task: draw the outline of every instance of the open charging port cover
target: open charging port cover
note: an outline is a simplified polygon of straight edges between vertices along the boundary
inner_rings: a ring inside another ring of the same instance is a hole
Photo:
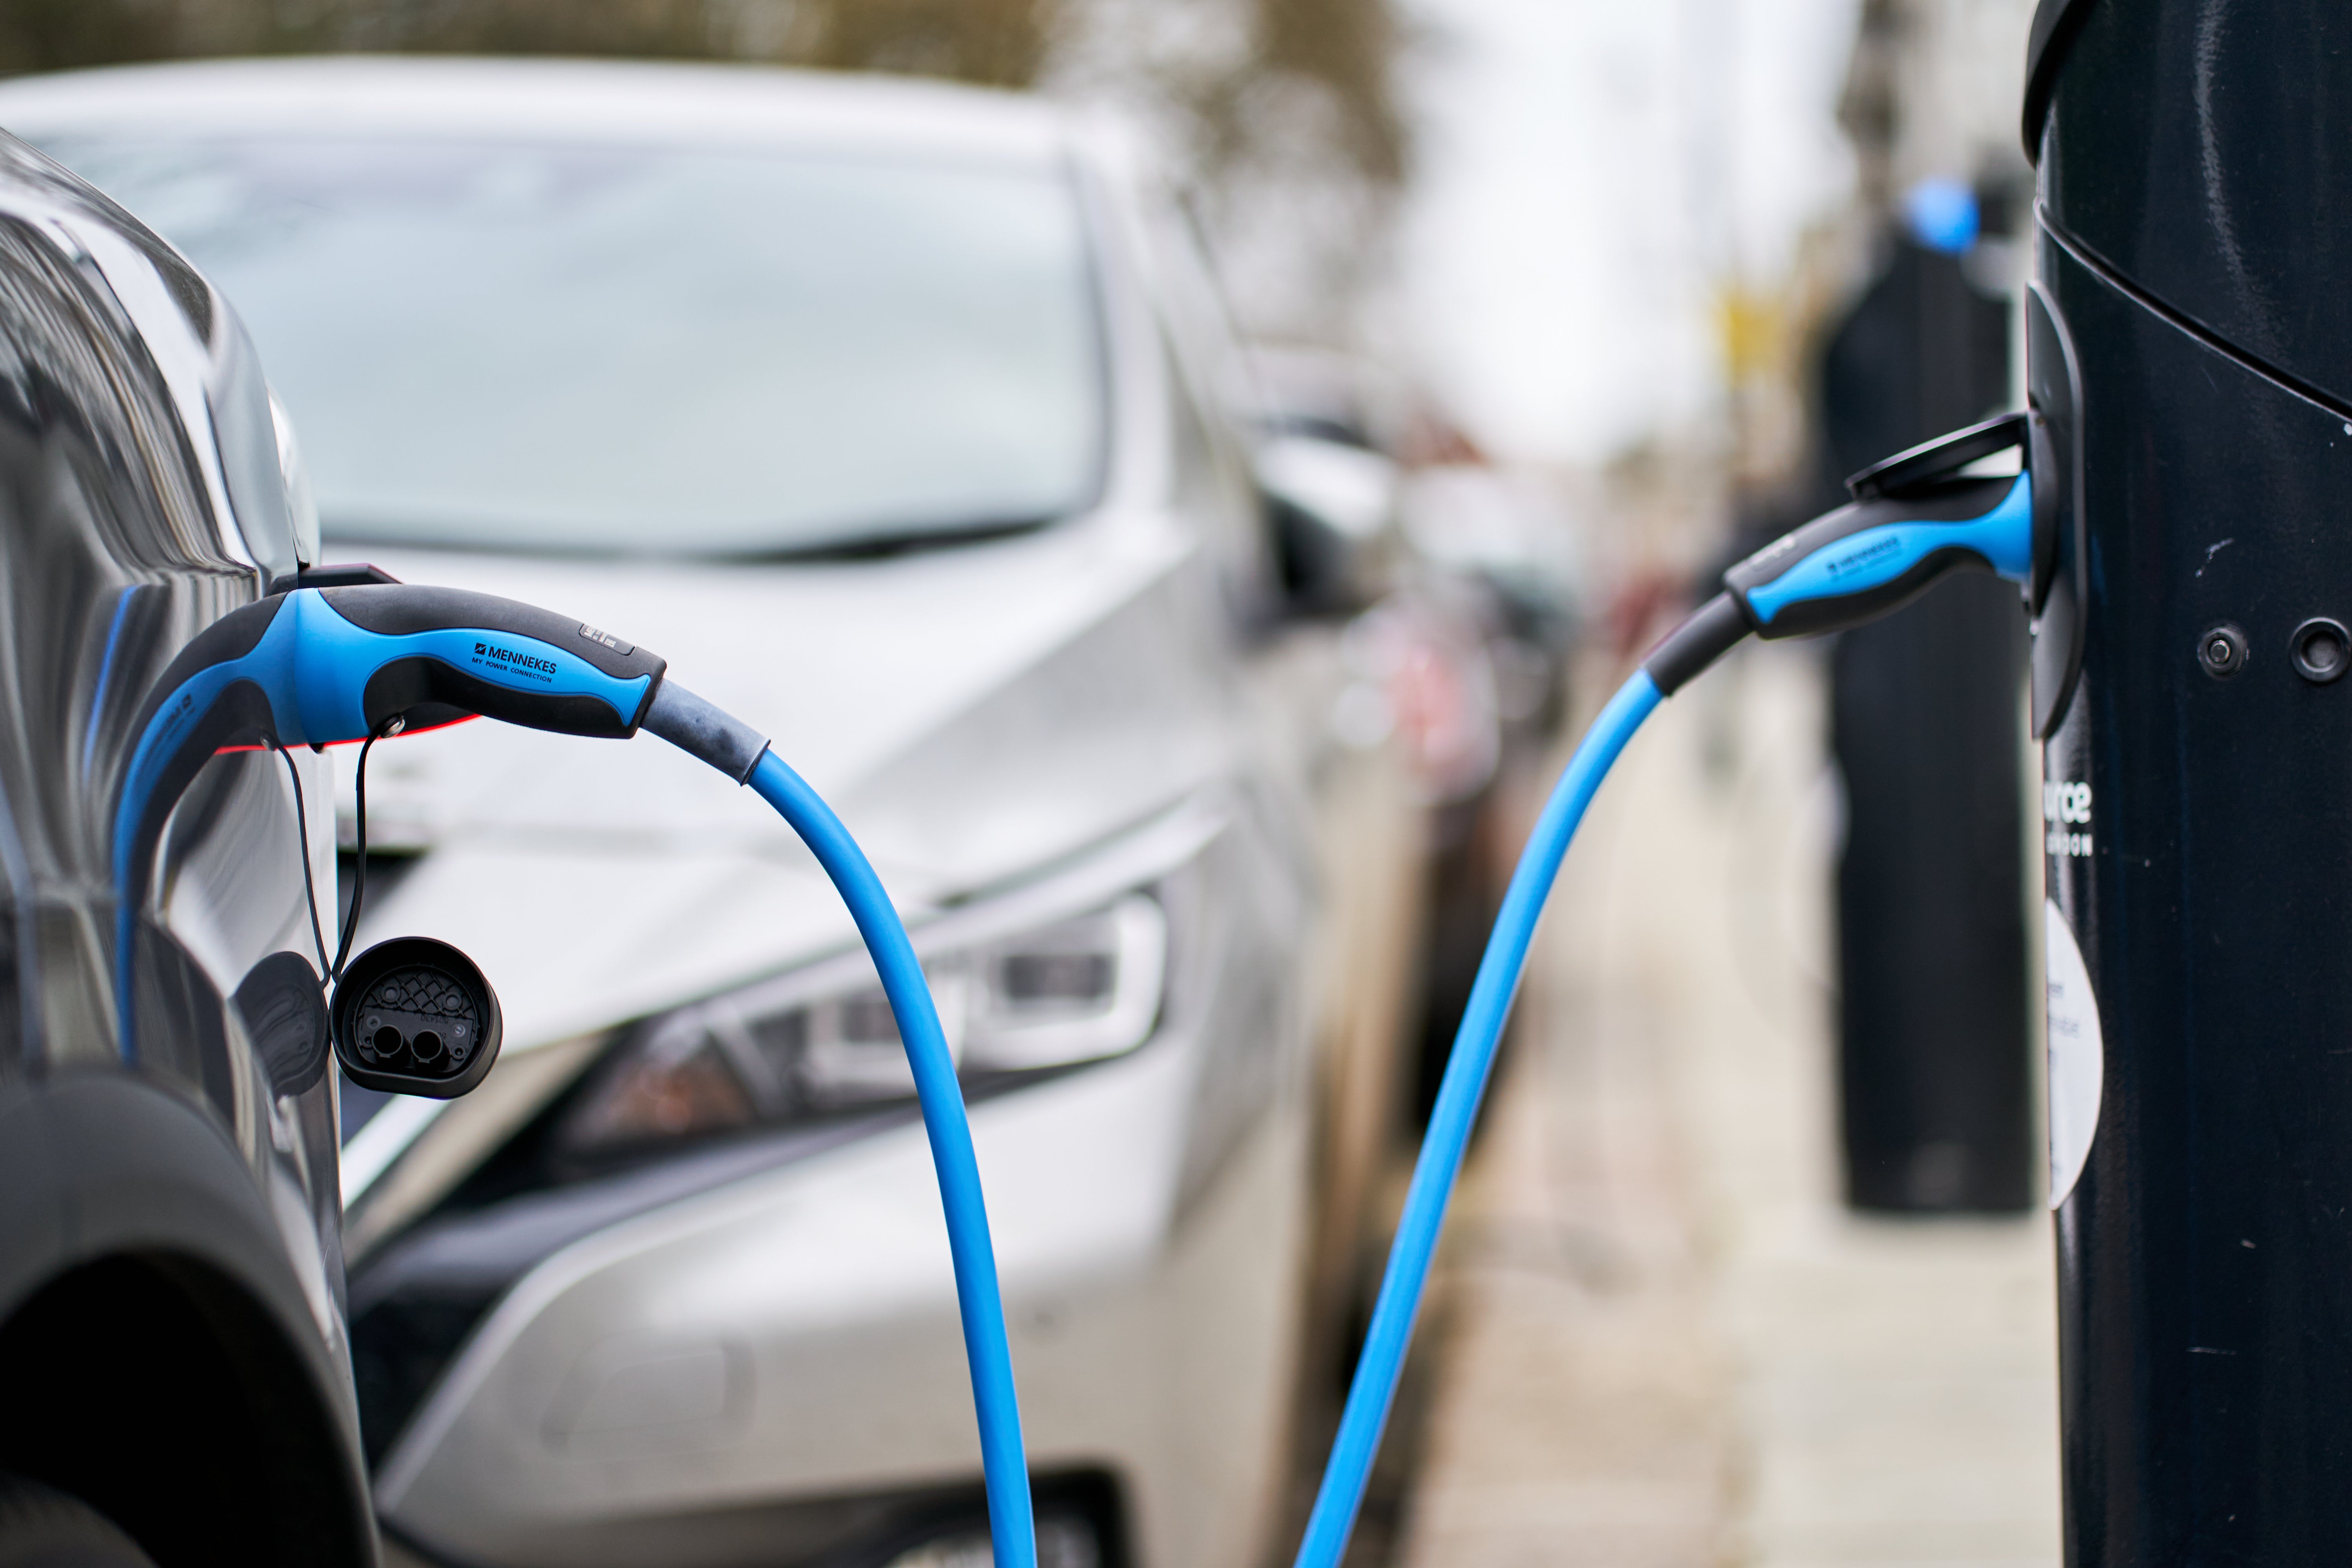
[[[446,1100],[466,1094],[486,1077],[500,1047],[502,1019],[495,994],[477,965],[455,946],[425,937],[402,937],[381,942],[350,961],[337,987],[331,1012],[333,1046],[345,1075],[364,1088]]]

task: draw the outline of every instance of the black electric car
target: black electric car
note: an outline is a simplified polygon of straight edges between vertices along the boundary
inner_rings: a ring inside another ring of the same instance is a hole
[[[150,685],[188,638],[226,613],[292,581],[312,553],[286,438],[242,326],[206,280],[129,215],[46,158],[0,134],[0,1564],[369,1564],[376,1559],[345,1339],[334,1092],[320,992],[320,939],[305,884],[333,888],[332,809],[323,757],[248,750],[213,756],[177,806],[120,942],[110,819]],[[118,1026],[119,997],[141,1018],[135,1047]]]

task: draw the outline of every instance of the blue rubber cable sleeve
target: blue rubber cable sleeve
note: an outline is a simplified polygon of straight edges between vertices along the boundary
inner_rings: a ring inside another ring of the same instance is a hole
[[[1647,670],[1638,670],[1613,696],[1588,730],[1547,803],[1517,866],[1486,950],[1439,1089],[1329,1459],[1296,1561],[1297,1568],[1337,1568],[1346,1550],[1392,1403],[1433,1253],[1512,1001],[1519,985],[1535,930],[1570,841],[1595,793],[1630,739],[1663,699]]]
[[[1035,1568],[1032,1500],[998,1279],[976,1159],[956,1071],[922,968],[882,883],[845,826],[811,787],[771,751],[761,754],[746,783],[794,828],[839,890],[870,952],[906,1047],[941,1194],[980,1434],[994,1563],[998,1568]]]

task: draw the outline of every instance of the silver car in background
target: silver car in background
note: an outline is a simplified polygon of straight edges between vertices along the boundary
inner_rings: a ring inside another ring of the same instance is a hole
[[[962,1065],[996,1234],[1049,1563],[1251,1565],[1280,1523],[1297,1412],[1313,1407],[1377,1235],[1370,1193],[1392,1150],[1402,1027],[1412,983],[1419,812],[1389,750],[1330,722],[1349,678],[1328,585],[1282,584],[1244,458],[1213,400],[1230,351],[1190,243],[1119,137],[1031,100],[960,89],[727,68],[350,59],[145,68],[0,87],[0,119],[146,217],[244,310],[303,445],[332,560],[557,606],[658,649],[698,692],[772,729],[776,750],[842,810],[913,924]],[[611,748],[478,724],[381,744],[371,765],[366,943],[411,931],[458,942],[501,988],[508,1045],[492,1078],[462,1102],[342,1098],[352,1343],[379,1510],[397,1549],[425,1560],[508,1568],[944,1562],[973,1540],[978,1453],[934,1181],[895,1034],[846,916],[811,859],[766,812],[659,745]]]

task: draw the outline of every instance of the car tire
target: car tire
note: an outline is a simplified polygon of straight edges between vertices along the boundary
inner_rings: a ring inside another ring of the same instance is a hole
[[[0,1475],[0,1568],[156,1568],[152,1559],[130,1537],[100,1513],[73,1496],[21,1478]]]

